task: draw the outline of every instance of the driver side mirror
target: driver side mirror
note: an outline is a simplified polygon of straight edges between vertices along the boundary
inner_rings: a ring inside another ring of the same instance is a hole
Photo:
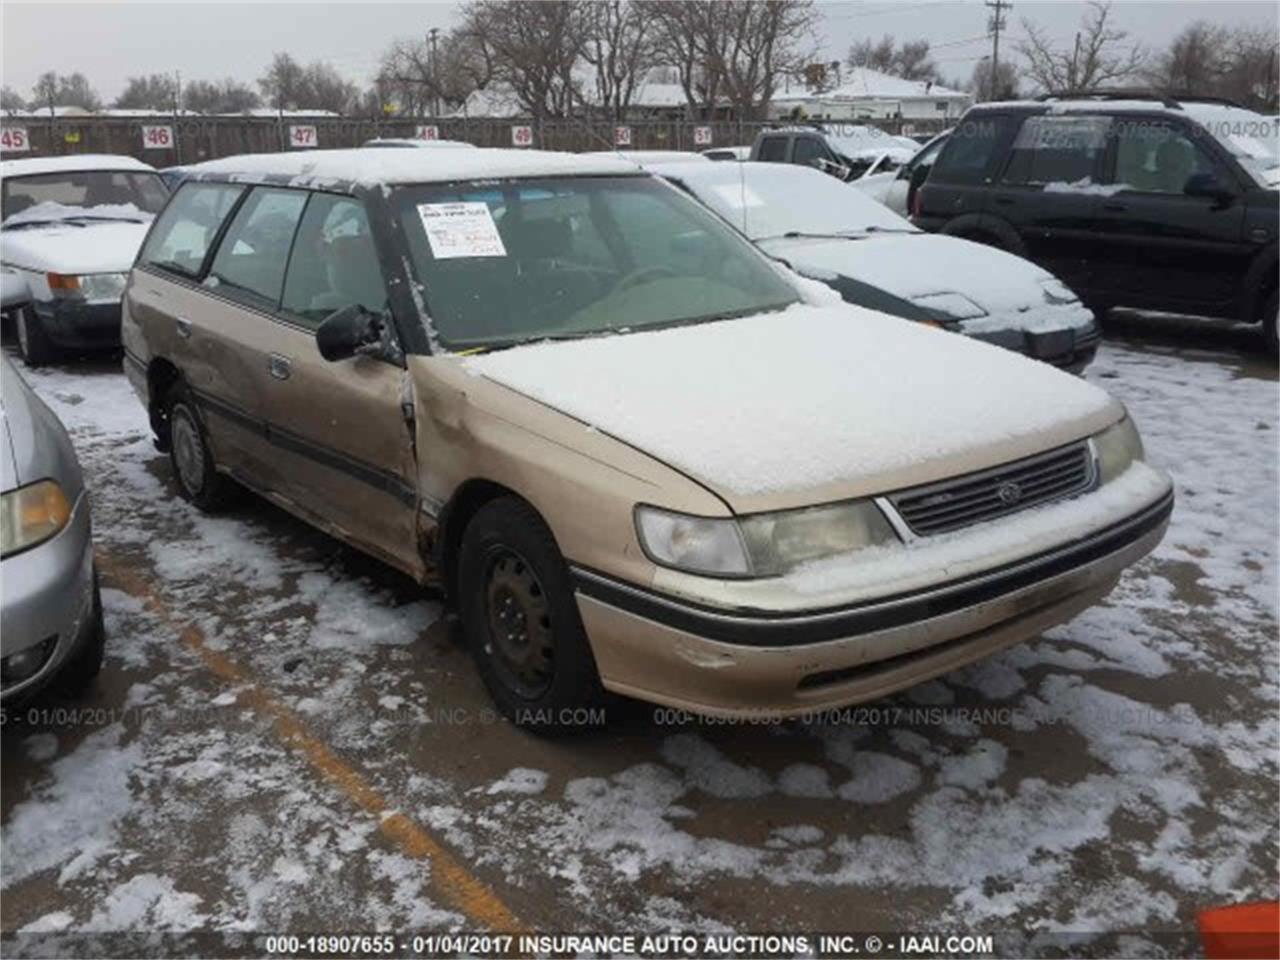
[[[1186,182],[1183,192],[1185,196],[1210,199],[1223,206],[1230,204],[1235,198],[1235,192],[1230,189],[1212,173],[1198,173],[1191,176]]]
[[[316,332],[316,343],[322,357],[327,361],[336,362],[363,352],[368,352],[370,347],[380,347],[382,339],[381,330],[382,321],[358,303],[336,310],[323,320]]]

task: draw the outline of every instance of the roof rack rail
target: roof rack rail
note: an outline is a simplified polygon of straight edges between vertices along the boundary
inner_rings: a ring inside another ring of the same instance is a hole
[[[1104,100],[1150,100],[1159,102],[1167,108],[1180,109],[1179,100],[1168,94],[1146,88],[1108,88],[1089,90],[1069,90],[1042,94],[1034,98],[1040,102],[1059,100],[1083,99]]]

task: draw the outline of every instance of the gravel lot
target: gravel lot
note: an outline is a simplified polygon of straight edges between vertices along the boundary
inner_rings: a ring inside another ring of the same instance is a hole
[[[114,363],[84,364],[29,373],[30,381],[70,428],[92,488],[109,639],[107,666],[92,696],[81,704],[42,700],[8,716],[3,731],[1,922],[4,931],[217,929],[227,931],[452,930],[514,925],[541,930],[796,930],[1136,932],[1124,943],[1138,954],[1173,949],[1156,931],[1187,931],[1205,906],[1278,897],[1277,386],[1274,368],[1198,331],[1129,322],[1087,374],[1126,402],[1143,431],[1149,458],[1173,472],[1179,498],[1168,537],[1154,555],[1128,573],[1109,601],[1035,641],[867,708],[844,726],[673,724],[643,708],[625,708],[607,732],[554,742],[526,736],[494,717],[450,617],[398,575],[252,497],[218,519],[200,516],[175,495],[166,459],[152,448],[143,412]]]

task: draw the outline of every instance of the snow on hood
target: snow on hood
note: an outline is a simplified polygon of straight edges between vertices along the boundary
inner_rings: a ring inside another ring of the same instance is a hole
[[[816,276],[839,274],[873,285],[905,299],[968,319],[964,326],[966,332],[1014,328],[1036,331],[1085,326],[1093,317],[1053,275],[1031,262],[1002,250],[959,238],[934,234],[896,234],[854,239],[779,238],[760,241],[758,245],[771,255],[785,259],[798,271]],[[987,316],[977,316],[977,307]],[[962,310],[968,300],[970,311]]]
[[[879,493],[906,470],[944,477],[1070,442],[1118,419],[1121,409],[1102,390],[1040,363],[963,337],[854,307],[800,304],[780,312],[664,330],[531,345],[465,358],[466,369],[542,402],[688,473],[743,508],[742,496],[767,495],[793,503],[816,502],[802,494],[874,486]],[[948,460],[967,454],[962,471]]]
[[[0,231],[0,259],[6,264],[43,272],[49,271],[72,274],[123,272],[130,270],[151,223],[104,221],[84,224],[61,223]]]

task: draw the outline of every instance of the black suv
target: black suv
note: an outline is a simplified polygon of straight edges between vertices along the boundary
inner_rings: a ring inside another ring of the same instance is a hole
[[[1273,353],[1276,349],[1278,199],[1275,121],[1221,101],[1101,95],[979,105],[969,110],[950,137],[914,199],[913,220],[922,228],[985,242],[1036,261],[1066,282],[1096,311],[1123,306],[1261,323]]]

